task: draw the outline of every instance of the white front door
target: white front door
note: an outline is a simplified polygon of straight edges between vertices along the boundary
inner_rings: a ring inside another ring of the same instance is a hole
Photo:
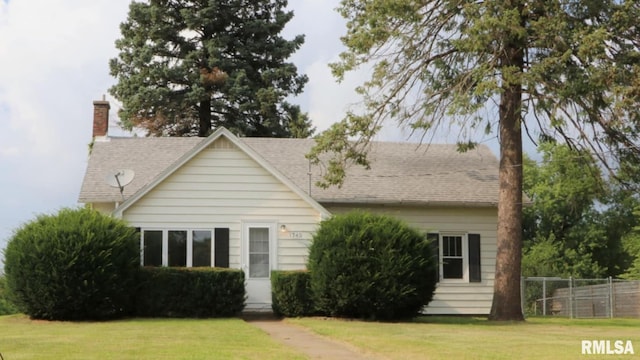
[[[246,289],[247,295],[246,308],[255,310],[264,309],[270,309],[271,305],[271,297],[270,276],[271,270],[276,268],[275,240],[275,223],[245,223],[243,227],[243,268],[246,278]]]

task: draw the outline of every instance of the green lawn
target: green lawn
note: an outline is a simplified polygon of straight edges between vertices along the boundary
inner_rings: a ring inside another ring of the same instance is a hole
[[[351,344],[361,349],[366,353],[382,355],[390,359],[587,359],[631,359],[640,358],[640,319],[618,319],[574,320],[554,318],[533,318],[524,323],[496,323],[476,318],[422,317],[411,323],[382,323],[316,318],[286,319],[291,323],[307,327],[322,335]],[[581,355],[581,340],[631,340],[636,355]]]
[[[0,352],[5,360],[38,359],[172,359],[304,359],[304,356],[272,340],[268,335],[239,319],[186,320],[182,319],[141,319],[107,322],[58,322],[32,321],[22,315],[0,316]]]
[[[640,358],[640,319],[573,320],[554,318],[533,318],[524,323],[493,323],[480,318],[424,317],[411,322],[401,323],[383,323],[317,318],[287,319],[289,323],[311,329],[320,334],[360,348],[362,353],[376,355],[391,359],[627,359]],[[274,341],[261,331],[239,319],[212,319],[202,320],[180,319],[137,319],[107,322],[60,322],[32,321],[22,315],[0,316],[0,352],[5,360],[38,359],[304,359],[304,356]],[[581,356],[581,343],[582,339],[603,340],[631,340],[636,354],[631,356]]]

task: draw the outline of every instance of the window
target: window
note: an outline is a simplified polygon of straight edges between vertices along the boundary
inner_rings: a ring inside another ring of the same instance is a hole
[[[216,228],[214,231],[215,240],[214,251],[214,255],[215,267],[229,268],[229,228]]]
[[[443,279],[463,279],[465,270],[462,236],[441,236],[442,250],[442,275]]]
[[[168,231],[168,266],[173,267],[187,267],[187,231]]]
[[[229,228],[217,228],[212,231],[208,230],[141,230],[141,236],[142,266],[198,267],[229,267]]]
[[[269,278],[269,259],[270,255],[269,248],[269,227],[249,227],[249,278]]]
[[[211,267],[211,231],[206,231],[196,230],[192,232],[192,239],[193,243],[192,250],[192,266],[197,267]]]
[[[481,282],[481,275],[480,234],[447,234],[429,233],[427,236],[434,248],[434,253],[438,255],[438,281],[456,281]]]
[[[162,231],[146,231],[142,233],[143,250],[144,248],[143,264],[146,266],[162,266],[162,248],[163,236]]]

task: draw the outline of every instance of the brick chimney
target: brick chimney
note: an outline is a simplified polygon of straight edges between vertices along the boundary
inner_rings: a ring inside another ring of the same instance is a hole
[[[98,100],[93,102],[94,107],[93,124],[93,138],[100,137],[106,137],[108,133],[109,119],[109,113],[110,105],[108,101],[102,100]]]

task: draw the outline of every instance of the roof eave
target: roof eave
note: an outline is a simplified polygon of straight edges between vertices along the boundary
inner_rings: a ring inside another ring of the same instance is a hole
[[[122,198],[122,197],[113,198],[109,198],[103,197],[105,198],[82,198],[78,199],[78,203],[81,204],[102,203],[120,203],[124,202]],[[125,200],[127,199],[126,197]]]
[[[395,206],[416,206],[439,207],[452,207],[475,208],[497,207],[498,205],[497,201],[431,201],[409,200],[396,200],[374,199],[316,199],[320,204],[343,205],[372,205]]]

